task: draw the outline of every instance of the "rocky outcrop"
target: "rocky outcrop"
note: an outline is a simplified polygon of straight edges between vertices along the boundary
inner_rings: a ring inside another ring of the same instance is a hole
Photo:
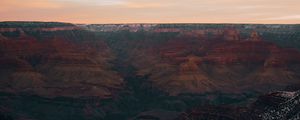
[[[170,77],[167,77],[166,74],[159,77],[155,76],[156,77],[150,77],[155,83],[153,84],[156,84],[162,88],[166,89],[171,95],[177,95],[178,93],[182,93],[186,92],[191,93],[196,93],[203,92],[201,93],[209,92],[214,90],[218,87],[217,86],[207,75],[203,70],[199,68],[199,62],[201,62],[201,58],[194,56],[188,56],[185,61],[178,66],[177,70],[171,73]],[[168,84],[171,86],[165,86],[166,83],[162,81],[168,81],[170,82],[166,84]],[[175,87],[179,89],[174,89]]]
[[[91,39],[91,33],[85,32],[80,34],[87,37],[82,39],[82,41],[73,41],[76,36],[66,34],[65,36],[62,36],[64,32],[69,32],[83,31],[75,26],[64,26],[40,27],[36,26],[32,28],[0,28],[2,33],[9,34],[15,30],[20,33],[14,36],[1,37],[0,62],[1,67],[0,70],[2,87],[1,85],[1,91],[16,93],[22,93],[35,94],[46,97],[56,97],[60,96],[65,97],[85,97],[94,96],[102,98],[109,98],[113,96],[117,90],[121,89],[123,82],[120,76],[110,68],[113,66],[108,63],[115,58],[114,57],[102,39]],[[33,34],[28,34],[26,33],[46,32],[44,36],[49,36],[51,37],[41,39]]]
[[[257,119],[268,120],[296,120],[300,118],[299,106],[300,98],[299,91],[290,92],[280,91],[279,92],[271,93],[260,97],[253,105],[251,109],[256,115]]]
[[[223,39],[226,41],[239,41],[240,39],[240,34],[238,30],[234,29],[227,29],[229,30],[225,30],[223,34]]]
[[[277,91],[279,92],[274,92],[264,95],[260,96],[254,103],[252,103],[247,107],[222,106],[204,106],[196,107],[187,111],[182,113],[177,119],[178,120],[187,120],[191,119],[200,120],[210,119],[239,120],[297,120],[300,118],[299,107],[299,103],[300,99],[299,95],[299,91],[288,92],[286,91]]]
[[[260,92],[270,91],[276,89],[281,89],[288,85],[292,84],[299,83],[299,74],[297,70],[300,64],[300,52],[294,49],[280,47],[272,43],[264,41],[256,31],[252,31],[247,38],[242,38],[239,31],[235,29],[227,29],[217,36],[209,38],[205,34],[200,37],[188,37],[187,34],[181,34],[175,38],[166,42],[162,45],[158,45],[145,49],[133,50],[129,50],[132,63],[138,68],[138,75],[149,75],[154,85],[172,95],[177,95],[183,93],[202,93],[219,91],[232,93],[233,92],[240,92],[252,90]],[[143,55],[138,54],[143,53]]]
[[[262,38],[260,37],[258,32],[254,31],[253,30],[250,36],[251,37],[246,40],[253,41],[262,41]]]

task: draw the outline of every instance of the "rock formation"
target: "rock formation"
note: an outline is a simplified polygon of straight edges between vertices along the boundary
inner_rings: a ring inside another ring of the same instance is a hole
[[[242,120],[296,120],[300,118],[299,105],[300,99],[299,95],[299,91],[288,92],[286,91],[277,91],[279,92],[275,92],[260,96],[257,100],[248,107],[221,106],[206,106],[196,107],[185,112],[180,115],[176,120],[187,120],[191,119],[200,120],[209,119]]]
[[[201,93],[219,91],[232,93],[233,92],[240,92],[250,90],[254,90],[260,92],[283,88],[287,85],[297,83],[299,78],[299,73],[295,70],[299,68],[300,61],[300,52],[294,49],[280,47],[274,44],[263,40],[256,31],[252,31],[251,35],[247,38],[241,38],[238,30],[234,29],[226,29],[219,37],[207,38],[197,38],[191,39],[183,36],[179,36],[161,45],[146,49],[139,49],[139,51],[130,51],[129,49],[130,56],[136,56],[132,58],[132,62],[138,69],[140,75],[149,75],[154,84],[163,90],[173,95],[184,93]],[[143,51],[143,56],[137,55]],[[149,63],[146,65],[143,63]]]
[[[66,34],[69,32],[83,31],[75,26],[54,26],[50,28],[46,27],[36,26],[33,23],[32,28],[19,28],[13,29],[12,27],[6,28],[0,28],[2,33],[9,34],[16,31],[20,33],[13,36],[3,36],[0,38],[1,54],[0,59],[1,91],[16,93],[24,93],[35,94],[46,97],[56,97],[60,96],[65,97],[85,97],[94,96],[102,98],[109,98],[113,96],[117,90],[121,89],[123,82],[120,76],[115,71],[111,70],[111,66],[108,62],[114,58],[110,50],[106,45],[102,39],[96,39],[92,40],[90,33],[84,31],[79,35],[86,36],[79,42],[72,40],[77,39],[76,36]],[[46,32],[43,37],[50,36],[50,37],[41,39],[35,34]]]
[[[260,34],[255,31],[252,31],[252,32],[249,39],[247,40],[252,41],[262,41],[262,38],[258,35]]]
[[[236,29],[227,29],[229,30],[225,30],[223,34],[223,37],[225,41],[239,41],[240,39],[240,34],[238,30]]]

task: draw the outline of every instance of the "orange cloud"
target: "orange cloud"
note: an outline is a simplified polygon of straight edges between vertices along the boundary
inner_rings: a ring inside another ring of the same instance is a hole
[[[143,9],[148,8],[158,8],[166,6],[158,3],[148,3],[144,4],[143,2],[143,4],[139,3],[127,2],[129,3],[124,3],[123,6],[130,8],[139,8]]]
[[[300,23],[299,15],[298,11],[300,11],[300,0],[150,0],[152,1],[146,0],[0,0],[0,21],[5,21],[9,20],[14,21],[18,20],[27,21],[56,21],[82,23]]]
[[[3,8],[17,9],[28,8],[34,9],[37,8],[45,8],[50,9],[62,7],[61,5],[55,2],[52,2],[48,0],[1,0],[0,3],[1,8],[0,9]]]

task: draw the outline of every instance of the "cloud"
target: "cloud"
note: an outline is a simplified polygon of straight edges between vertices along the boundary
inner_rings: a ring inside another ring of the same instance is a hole
[[[77,3],[85,5],[93,5],[95,6],[100,5],[98,6],[107,5],[116,5],[123,4],[124,2],[124,0],[52,0],[56,2],[62,2],[69,3],[73,4],[71,3]]]
[[[166,5],[155,3],[146,3],[148,4],[141,3],[143,4],[140,3],[128,2],[121,5],[128,8],[138,8],[142,9],[151,8],[157,8],[166,7]]]
[[[262,20],[300,20],[300,14],[298,15],[294,15],[282,16],[276,17],[266,18]]]
[[[300,23],[298,11],[300,11],[300,0],[0,0],[0,21],[9,20],[27,20],[50,21],[75,22],[76,23],[129,23],[162,22],[173,23],[184,22],[188,23],[192,22],[203,23],[201,22],[226,23],[238,22],[241,23],[266,23],[270,22],[275,23]]]
[[[49,0],[21,0],[23,1],[19,0],[1,0],[0,3],[1,4],[1,8],[0,9],[6,8],[15,9],[25,9],[23,8],[30,9],[38,9],[42,8],[49,9],[53,9],[57,8],[62,7],[61,4],[55,3],[57,2],[52,2]]]

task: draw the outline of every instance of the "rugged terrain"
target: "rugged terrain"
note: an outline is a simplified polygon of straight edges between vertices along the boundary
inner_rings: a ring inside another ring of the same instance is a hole
[[[71,24],[55,23],[51,24],[43,23],[0,23],[0,37],[1,35],[0,44],[0,63],[1,67],[0,71],[1,81],[1,91],[13,93],[21,93],[38,95],[48,97],[57,97],[61,96],[68,97],[88,97],[92,96],[104,98],[112,96],[115,91],[122,88],[123,80],[116,72],[111,69],[111,65],[108,62],[115,58],[110,52],[110,50],[103,40],[97,38],[91,33]]]
[[[122,38],[113,37],[107,39],[118,39],[115,41],[108,41],[114,48],[126,53],[128,64],[132,64],[137,69],[136,76],[147,76],[154,86],[172,95],[177,95],[181,93],[207,93],[219,91],[227,93],[241,93],[247,91],[255,91],[264,93],[268,91],[285,88],[288,85],[299,83],[299,76],[300,54],[298,50],[294,48],[285,48],[266,40],[258,32],[253,29],[248,35],[242,36],[242,33],[236,28],[229,26],[228,28],[207,30],[200,32],[200,30],[182,30],[185,32],[169,31],[157,31],[155,30],[147,32],[135,32],[136,36],[131,35],[134,33],[126,33],[126,31],[122,31],[118,33],[111,33]],[[162,38],[155,38],[159,36]]]
[[[180,120],[191,120],[189,119],[196,120],[216,119],[227,120],[296,120],[300,119],[299,102],[300,100],[299,95],[299,91],[277,91],[279,92],[275,92],[263,95],[258,98],[258,100],[253,103],[248,107],[244,107],[222,106],[201,106],[194,108],[182,113],[181,114],[178,118],[175,119]]]
[[[257,25],[235,24],[122,24],[100,25],[75,25],[66,23],[22,22],[0,22],[0,119],[30,119],[37,120],[70,119],[75,120],[88,119],[92,120],[97,119],[113,120],[128,119],[159,119],[163,120],[182,119],[260,119],[264,120],[273,119],[299,119],[299,111],[300,57],[300,29],[299,25]]]

